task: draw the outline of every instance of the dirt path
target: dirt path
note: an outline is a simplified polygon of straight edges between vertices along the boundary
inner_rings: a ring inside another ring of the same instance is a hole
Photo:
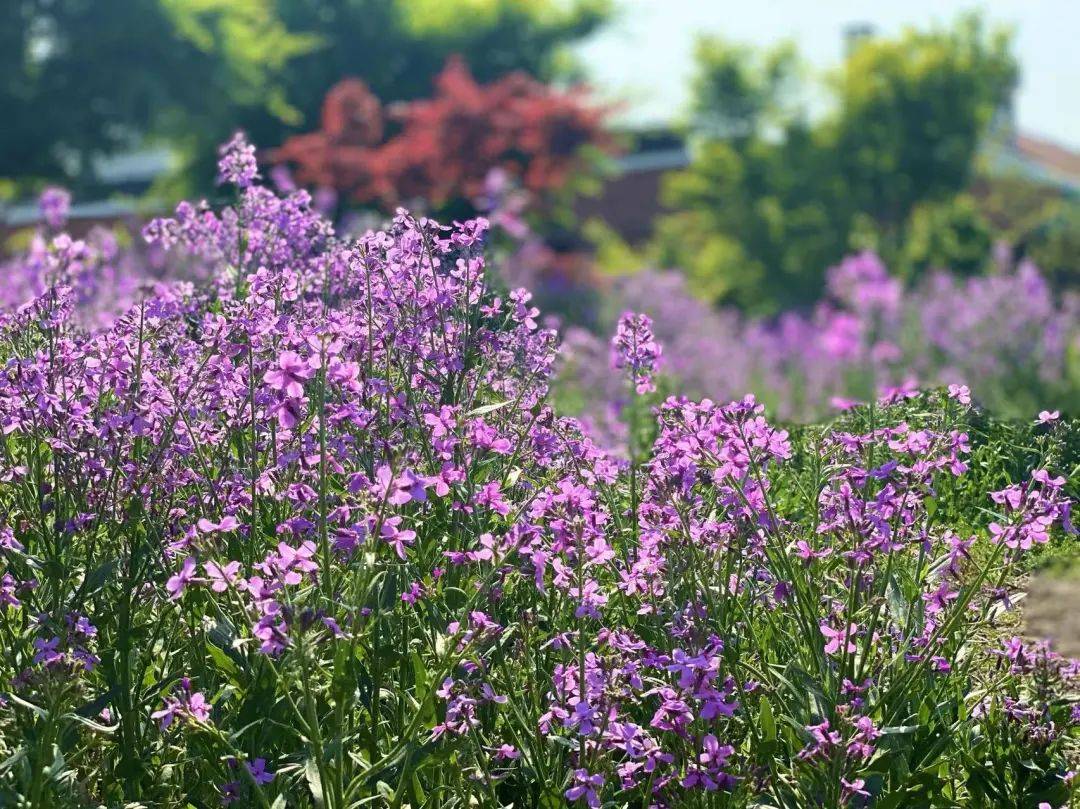
[[[1028,585],[1028,597],[1022,602],[1025,625],[1025,634],[1034,638],[1049,638],[1059,653],[1072,657],[1080,657],[1080,577],[1056,575],[1052,573],[1040,573],[1033,576]]]

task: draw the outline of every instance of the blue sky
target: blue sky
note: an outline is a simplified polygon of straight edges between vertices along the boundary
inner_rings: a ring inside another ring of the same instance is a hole
[[[767,45],[782,39],[794,39],[810,70],[823,72],[839,63],[842,56],[844,27],[851,22],[869,22],[882,34],[895,34],[908,25],[948,24],[964,10],[982,9],[989,21],[1015,27],[1015,51],[1023,71],[1017,98],[1017,117],[1021,130],[1080,149],[1080,0],[997,0],[981,3],[938,0],[727,0],[617,0],[616,18],[602,31],[577,49],[595,88],[604,96],[626,102],[624,117],[638,122],[670,119],[683,111],[692,63],[693,40],[698,33],[713,32],[744,43]]]

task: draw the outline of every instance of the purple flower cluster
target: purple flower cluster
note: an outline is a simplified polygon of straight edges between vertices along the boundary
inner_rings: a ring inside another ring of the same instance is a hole
[[[66,222],[70,212],[71,196],[69,192],[62,188],[53,186],[45,189],[41,194],[38,201],[39,212],[49,228],[57,230],[63,227]]]
[[[255,149],[246,139],[242,132],[237,132],[230,141],[221,146],[218,167],[218,182],[235,185],[238,189],[244,189],[250,187],[256,179],[260,177],[256,160]]]
[[[664,370],[684,393],[724,400],[753,389],[782,419],[812,421],[851,401],[872,399],[880,389],[917,380],[919,384],[971,386],[967,395],[1009,416],[1027,416],[1051,401],[1067,403],[1080,397],[1080,380],[1070,358],[1080,350],[1080,298],[1073,291],[1058,301],[1038,270],[1028,262],[987,276],[958,279],[944,272],[933,274],[908,291],[875,256],[866,252],[849,258],[828,272],[828,295],[809,313],[791,311],[769,319],[748,318],[733,309],[714,309],[693,298],[679,273],[644,271],[620,279],[614,291],[617,306],[648,314],[656,340],[664,346]],[[560,385],[587,393],[584,419],[609,446],[621,443],[616,417],[622,406],[621,377],[609,370],[601,339],[582,329],[571,328],[566,337],[567,355]]]
[[[662,351],[660,344],[655,340],[652,330],[652,320],[646,315],[627,312],[620,317],[612,342],[612,367],[616,369],[627,369],[638,395],[654,391],[653,376],[657,370]]]
[[[150,243],[210,272],[204,284],[175,282],[144,289],[119,317],[93,327],[81,320],[77,285],[51,285],[1,319],[0,423],[5,439],[0,459],[0,742],[25,753],[28,766],[0,779],[0,802],[63,805],[71,782],[97,803],[342,806],[451,796],[463,805],[855,805],[890,794],[895,804],[913,767],[973,767],[966,750],[984,738],[980,715],[1004,715],[1017,726],[996,760],[1032,761],[1052,778],[1065,771],[1075,726],[1074,665],[1037,649],[978,656],[972,645],[999,632],[1018,561],[1035,546],[1073,531],[1065,480],[1041,468],[996,492],[981,491],[961,520],[943,506],[971,476],[972,410],[966,391],[924,395],[905,387],[825,428],[790,433],[772,424],[750,394],[728,404],[670,396],[647,415],[652,435],[630,463],[601,450],[578,421],[558,415],[547,400],[561,348],[524,289],[497,295],[486,283],[484,219],[446,226],[399,211],[386,229],[343,239],[299,190],[280,196],[259,185],[250,147],[236,139],[223,150],[221,175],[238,186],[237,205],[221,210],[185,203],[144,231]],[[616,363],[640,393],[651,390],[661,351],[648,316],[625,315],[612,344]],[[848,300],[886,316],[897,295],[863,270],[836,283]],[[933,789],[962,803],[980,781],[961,777]],[[1030,804],[1018,779],[1003,787],[1013,806]],[[979,708],[993,688],[1003,699]],[[56,764],[59,748],[80,751]]]

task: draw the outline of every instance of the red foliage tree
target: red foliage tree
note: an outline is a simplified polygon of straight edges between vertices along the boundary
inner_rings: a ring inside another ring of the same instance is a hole
[[[423,199],[437,205],[482,194],[489,171],[500,167],[532,193],[543,193],[562,186],[582,165],[581,148],[588,143],[608,151],[614,146],[603,125],[607,110],[589,103],[584,89],[557,90],[518,72],[486,85],[478,84],[461,59],[453,58],[437,78],[433,98],[383,107],[362,81],[348,78],[332,88],[324,101],[321,130],[289,138],[272,156],[273,161],[291,166],[298,182],[333,188],[342,197],[357,202],[393,206],[405,200]],[[394,132],[386,138],[386,122],[393,124]]]

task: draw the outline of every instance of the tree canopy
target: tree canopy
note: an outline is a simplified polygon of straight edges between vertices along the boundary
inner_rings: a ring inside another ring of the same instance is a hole
[[[693,153],[691,167],[668,178],[664,199],[674,212],[658,221],[653,248],[663,265],[684,267],[698,291],[713,300],[728,299],[759,310],[815,299],[820,291],[824,269],[854,247],[875,247],[890,256],[898,251],[920,203],[945,202],[967,186],[972,176],[977,148],[996,109],[1009,98],[1017,75],[1008,32],[987,30],[978,16],[964,16],[949,28],[926,31],[908,30],[896,39],[868,38],[855,44],[840,69],[827,82],[834,104],[829,112],[813,121],[796,101],[798,60],[790,44],[757,53],[712,37],[700,41],[692,107]],[[944,241],[925,232],[934,223],[953,224],[959,217],[922,209],[918,222],[928,252],[937,257]]]
[[[0,129],[0,178],[61,180],[77,187],[88,182],[93,158],[155,140],[165,142],[185,156],[208,154],[237,127],[246,129],[257,144],[273,147],[289,134],[316,126],[322,101],[329,88],[344,76],[360,76],[380,98],[407,100],[431,94],[433,78],[453,52],[469,52],[471,71],[484,82],[519,68],[548,79],[559,70],[559,46],[591,31],[607,14],[607,0],[441,0],[437,3],[424,0],[7,0],[11,21],[0,27],[0,105],[7,125]],[[187,177],[203,188],[212,176],[212,166],[199,164]]]

